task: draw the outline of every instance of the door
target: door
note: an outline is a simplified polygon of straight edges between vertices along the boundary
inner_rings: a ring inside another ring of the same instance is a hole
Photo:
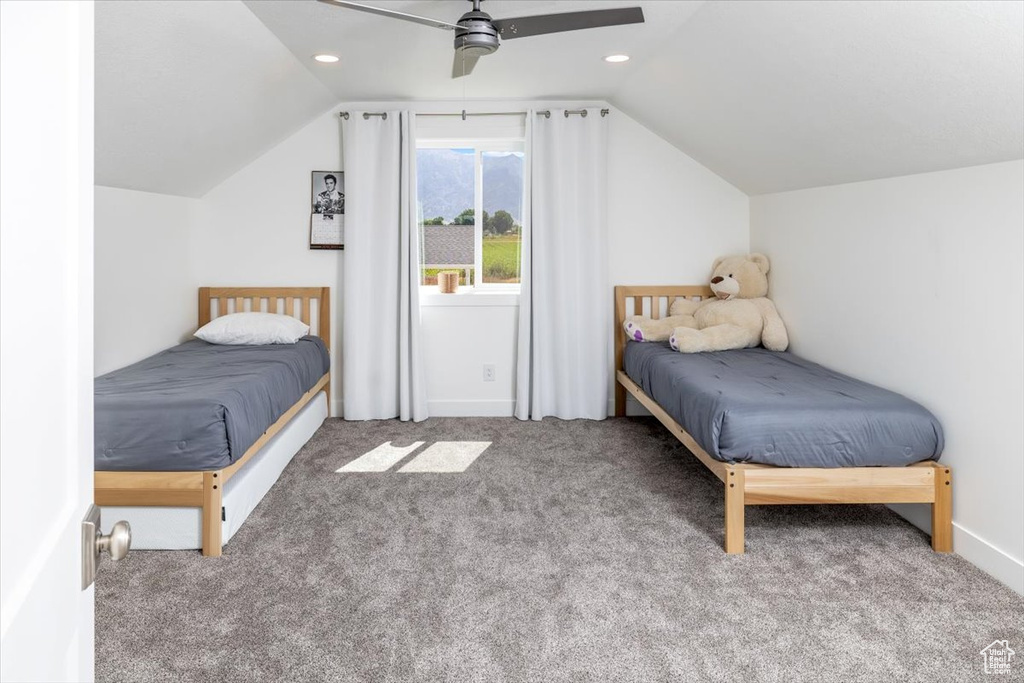
[[[81,523],[92,500],[92,381],[93,3],[0,1],[0,681],[93,680],[93,589],[82,590]]]

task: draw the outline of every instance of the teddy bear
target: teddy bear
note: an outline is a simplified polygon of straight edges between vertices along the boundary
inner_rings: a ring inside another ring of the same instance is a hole
[[[788,347],[788,336],[785,326],[772,301],[766,297],[768,286],[767,275],[770,269],[770,263],[766,255],[752,254],[718,258],[713,264],[710,285],[715,297],[698,302],[681,299],[675,301],[670,308],[668,318],[653,320],[644,316],[633,316],[624,321],[624,328],[629,338],[638,341],[669,341],[673,349],[686,353],[747,348],[762,345],[771,351],[785,351]]]
[[[670,305],[668,317],[653,319],[647,316],[635,315],[628,318],[623,325],[629,339],[642,342],[661,342],[668,341],[677,327],[683,326],[696,328],[697,324],[694,315],[700,303],[686,299],[677,299]]]

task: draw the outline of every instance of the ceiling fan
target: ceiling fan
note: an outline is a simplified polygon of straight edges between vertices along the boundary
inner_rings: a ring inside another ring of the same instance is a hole
[[[455,30],[455,58],[453,64],[452,79],[471,74],[479,57],[495,52],[499,47],[499,38],[510,39],[560,32],[645,22],[642,9],[637,7],[584,11],[502,19],[493,19],[480,9],[481,0],[469,0],[473,5],[473,9],[465,14],[454,24],[448,22],[345,0],[318,0],[326,4],[352,9],[447,30]]]

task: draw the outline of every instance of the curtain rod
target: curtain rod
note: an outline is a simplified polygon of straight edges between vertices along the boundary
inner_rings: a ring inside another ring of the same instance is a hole
[[[462,110],[461,112],[445,113],[417,113],[416,116],[446,117],[455,116],[460,116],[464,121],[467,117],[474,116],[499,116],[524,115],[528,113],[524,111],[508,112],[485,112],[475,113]],[[580,115],[582,118],[587,116],[587,109],[579,109],[577,110],[565,110],[563,115],[567,118],[571,115]],[[363,112],[363,118],[368,119],[372,116],[380,116],[383,120],[387,120],[387,112],[381,112],[375,113],[371,112]],[[550,118],[551,114],[550,110],[536,111],[536,115],[542,115],[546,118]],[[347,120],[350,115],[346,110],[339,113],[341,118]],[[599,111],[602,117],[609,115],[609,109],[604,108]]]

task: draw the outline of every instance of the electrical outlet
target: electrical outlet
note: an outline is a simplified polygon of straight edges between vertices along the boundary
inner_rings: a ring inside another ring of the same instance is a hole
[[[495,381],[496,369],[494,364],[483,364],[483,381],[487,382],[491,382]]]

